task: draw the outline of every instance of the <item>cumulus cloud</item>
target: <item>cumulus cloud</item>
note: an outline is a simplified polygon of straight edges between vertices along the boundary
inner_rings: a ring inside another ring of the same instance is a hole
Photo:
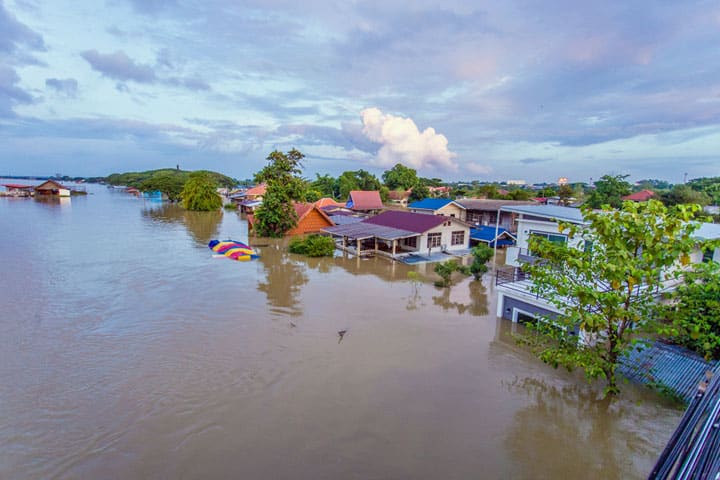
[[[124,52],[120,50],[113,53],[103,54],[95,50],[88,50],[81,53],[81,56],[90,64],[93,69],[110,78],[123,81],[131,80],[141,83],[151,83],[156,80],[156,76],[152,67],[137,63],[133,60]]]
[[[400,163],[416,169],[435,168],[456,171],[458,167],[455,161],[456,154],[448,150],[448,142],[447,138],[430,127],[421,132],[412,119],[382,113],[379,109],[374,107],[365,109],[361,113],[363,127],[362,132],[370,140],[381,145],[376,157],[376,162],[379,166],[388,167]]]
[[[62,79],[52,78],[48,78],[45,82],[46,86],[55,90],[59,93],[63,94],[69,97],[75,97],[77,93],[78,84],[76,80],[72,78]]]

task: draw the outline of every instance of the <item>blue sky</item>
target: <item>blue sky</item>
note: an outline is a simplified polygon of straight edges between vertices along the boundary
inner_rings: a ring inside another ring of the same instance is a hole
[[[107,0],[0,0],[0,174],[106,175],[113,172],[168,167],[215,170],[244,179],[262,167],[270,150],[297,148],[306,154],[305,176],[363,168],[377,174],[399,162],[417,169],[421,175],[446,179],[554,181],[561,176],[580,182],[608,173],[681,181],[686,172],[689,178],[720,175],[720,5],[715,1],[653,2],[506,1],[355,1]]]

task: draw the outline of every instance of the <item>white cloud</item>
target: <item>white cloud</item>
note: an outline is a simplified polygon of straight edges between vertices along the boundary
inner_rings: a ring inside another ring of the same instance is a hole
[[[382,113],[377,107],[364,109],[361,113],[363,127],[362,132],[369,140],[382,145],[374,162],[380,167],[390,167],[398,163],[417,169],[435,169],[456,171],[458,167],[454,160],[457,155],[448,150],[448,142],[447,138],[430,127],[421,132],[412,119]]]

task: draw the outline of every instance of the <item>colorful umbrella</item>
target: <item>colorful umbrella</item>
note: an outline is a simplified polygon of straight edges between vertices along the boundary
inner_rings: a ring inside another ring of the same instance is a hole
[[[216,240],[209,241],[208,247],[215,252],[223,255],[229,258],[240,261],[247,261],[259,258],[259,256],[256,251],[244,243],[231,240],[226,240],[222,241]]]

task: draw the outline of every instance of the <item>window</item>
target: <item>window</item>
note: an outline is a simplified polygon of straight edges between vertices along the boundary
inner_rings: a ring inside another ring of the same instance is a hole
[[[427,247],[429,248],[433,248],[440,247],[441,245],[441,233],[429,233],[427,237]]]
[[[531,236],[537,236],[542,237],[554,243],[567,243],[567,236],[562,234],[557,234],[545,232],[531,231]]]
[[[714,250],[710,247],[705,246],[702,251],[703,253],[702,263],[708,263],[712,261],[714,256]]]
[[[461,245],[465,243],[464,240],[464,236],[465,232],[463,231],[453,231],[451,235],[451,245]]]
[[[413,248],[417,248],[417,237],[408,237],[410,238],[405,238],[403,242],[405,246],[411,247]]]

